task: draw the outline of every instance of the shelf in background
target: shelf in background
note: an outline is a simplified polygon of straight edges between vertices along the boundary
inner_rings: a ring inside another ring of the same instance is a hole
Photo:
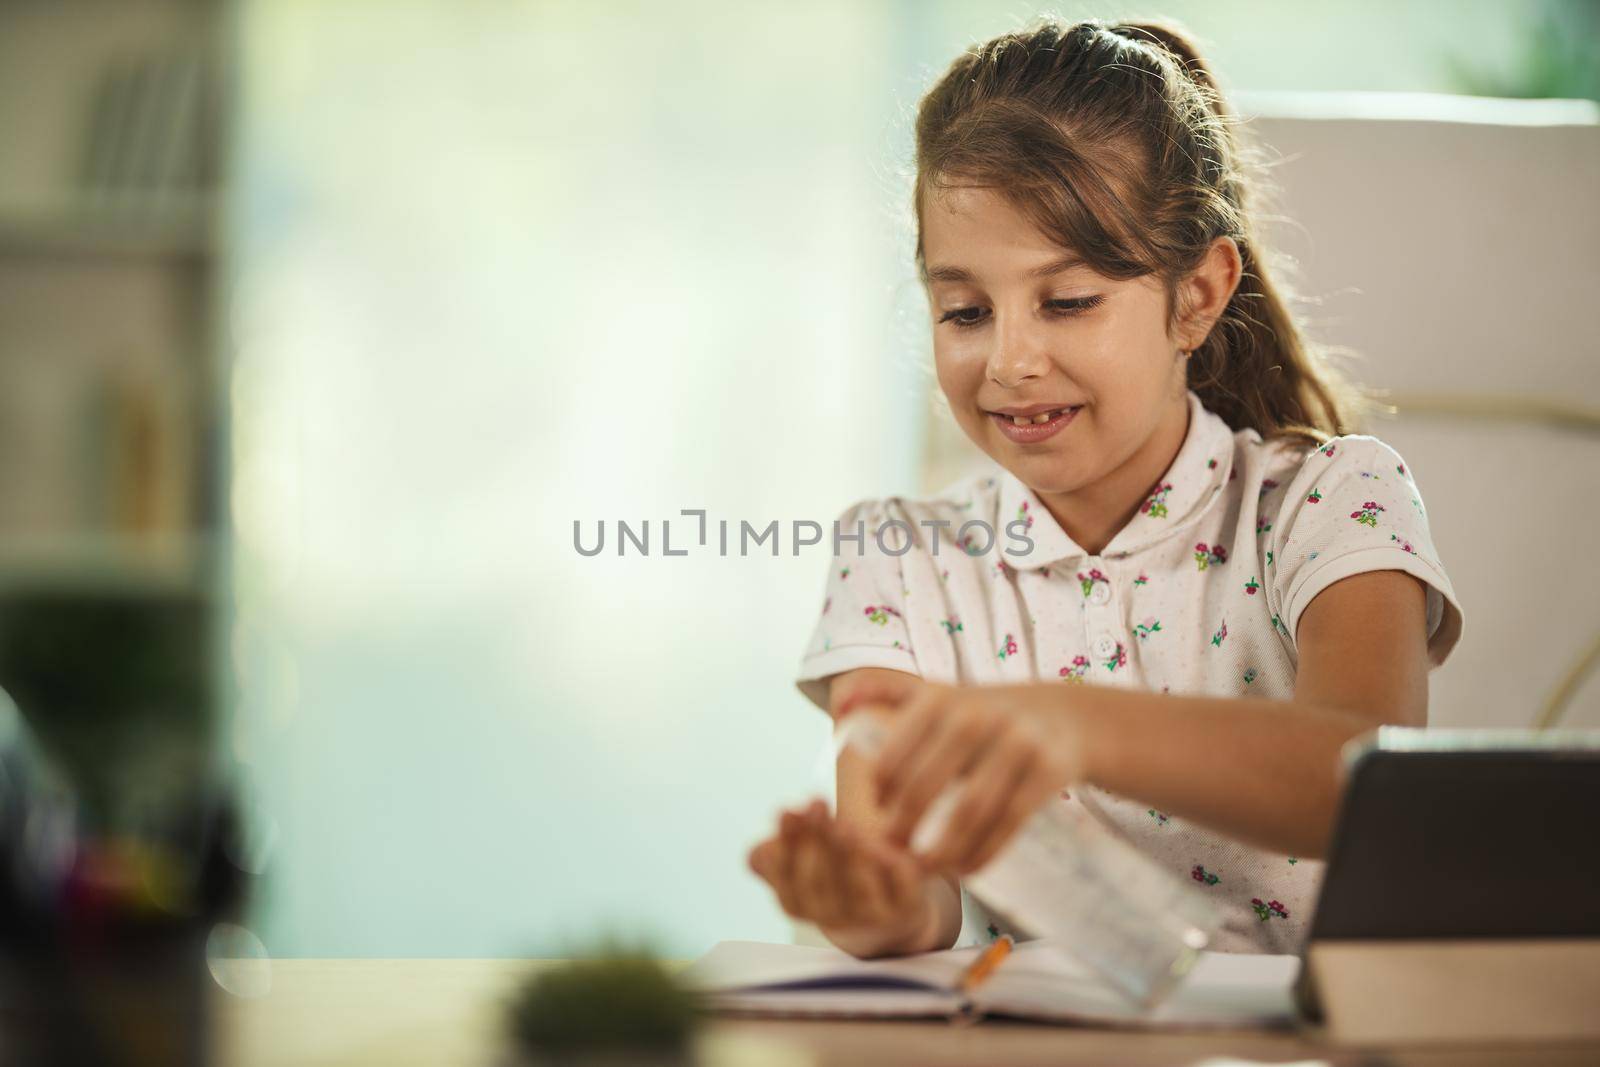
[[[107,534],[0,536],[0,597],[19,591],[66,590],[86,592],[177,594],[199,591],[205,581],[208,555],[205,537],[188,535],[136,536]]]
[[[104,203],[89,202],[42,207],[0,204],[0,258],[29,257],[89,259],[159,259],[202,261],[210,257],[212,246],[211,210],[208,201],[192,200],[174,204]]]

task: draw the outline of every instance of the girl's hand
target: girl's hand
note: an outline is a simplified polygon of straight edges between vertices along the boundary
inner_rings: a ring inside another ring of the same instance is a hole
[[[888,708],[888,734],[876,762],[875,777],[880,804],[889,819],[887,835],[891,843],[905,848],[930,803],[952,783],[964,782],[942,837],[927,853],[915,856],[926,870],[944,870],[960,875],[982,868],[1009,841],[1025,820],[1085,774],[1082,742],[1069,688],[1045,685],[955,687],[914,680],[913,685],[896,685],[896,692],[859,691],[840,712],[841,717],[852,709]]]
[[[922,889],[925,873],[912,856],[850,824],[839,821],[819,798],[802,809],[782,811],[778,833],[755,846],[748,855],[749,867],[774,888],[785,912],[795,919],[832,927],[901,925],[918,929],[927,922],[928,901]]]

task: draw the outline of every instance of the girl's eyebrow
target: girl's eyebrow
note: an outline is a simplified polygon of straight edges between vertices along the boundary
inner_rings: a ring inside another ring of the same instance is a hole
[[[1069,253],[1063,256],[1048,262],[1027,272],[1030,277],[1038,278],[1050,276],[1085,265],[1083,260],[1075,254]],[[926,270],[925,275],[928,281],[971,282],[975,280],[973,274],[965,269],[954,265],[937,265]]]

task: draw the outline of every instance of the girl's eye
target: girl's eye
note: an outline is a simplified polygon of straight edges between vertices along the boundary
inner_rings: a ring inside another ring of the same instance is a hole
[[[1098,306],[1105,300],[1100,294],[1087,297],[1047,301],[1047,305],[1061,315],[1067,317],[1081,314]],[[985,309],[974,307],[952,309],[940,317],[939,322],[950,322],[960,328],[971,328],[981,324]]]

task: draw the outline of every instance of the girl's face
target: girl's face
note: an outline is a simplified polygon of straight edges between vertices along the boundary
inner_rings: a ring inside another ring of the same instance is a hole
[[[1127,281],[1110,280],[1081,265],[994,191],[969,186],[930,193],[923,206],[923,239],[938,380],[960,427],[985,452],[1038,494],[1072,494],[1126,469],[1150,480],[1159,476],[1172,456],[1152,457],[1153,450],[1177,450],[1187,422],[1185,363],[1178,342],[1168,336],[1165,294],[1154,274]]]

